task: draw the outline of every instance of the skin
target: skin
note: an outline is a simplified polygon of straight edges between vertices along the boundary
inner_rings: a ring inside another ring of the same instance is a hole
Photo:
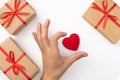
[[[45,23],[43,25],[40,23],[37,24],[37,32],[33,32],[33,34],[34,38],[39,46],[40,49],[42,54],[43,60],[43,74],[41,80],[59,80],[60,78],[64,73],[74,62],[83,57],[87,57],[89,55],[85,52],[78,52],[73,55],[68,57],[62,56],[60,54],[58,46],[58,39],[60,39],[60,37],[63,37],[67,35],[67,33],[63,32],[58,32],[49,38],[48,37],[48,29],[50,24],[50,20],[48,19],[46,19]]]

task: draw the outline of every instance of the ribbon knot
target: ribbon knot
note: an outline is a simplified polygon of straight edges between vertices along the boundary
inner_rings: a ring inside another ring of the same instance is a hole
[[[25,6],[29,4],[27,2],[20,7],[20,0],[16,0],[14,1],[14,9],[11,8],[11,6],[9,4],[6,3],[5,5],[10,10],[10,12],[5,12],[0,15],[0,19],[6,19],[2,24],[5,28],[8,28],[11,23],[11,22],[15,16],[16,16],[23,24],[26,25],[26,22],[19,15],[28,15],[29,13],[28,12],[21,12],[21,11]],[[7,19],[6,18],[7,18]]]
[[[26,69],[21,65],[16,62],[18,61],[15,61],[15,59],[14,52],[12,51],[9,52],[9,57],[6,58],[7,61],[12,64],[12,68],[15,75],[16,75],[20,72],[19,71],[23,70],[22,71]]]
[[[103,20],[103,29],[105,29],[109,18],[111,20],[119,27],[120,27],[120,24],[118,23],[117,22],[118,18],[117,20],[117,16],[116,16],[109,14],[116,6],[116,4],[112,4],[114,5],[108,10],[108,0],[103,0],[102,3],[102,5],[103,9],[102,9],[95,3],[94,2],[92,8],[103,13],[104,15],[100,20],[95,27],[95,28],[99,28],[98,27],[102,22]]]
[[[5,75],[11,68],[16,76],[17,74],[18,76],[19,71],[20,72],[25,76],[27,80],[32,80],[29,76],[29,75],[25,73],[25,67],[17,63],[27,54],[23,53],[22,54],[18,59],[15,59],[15,55],[13,51],[9,51],[9,53],[7,53],[0,45],[0,51],[2,51],[2,52],[6,57],[6,61],[10,63],[11,63],[10,67],[9,67],[5,70],[4,71]]]

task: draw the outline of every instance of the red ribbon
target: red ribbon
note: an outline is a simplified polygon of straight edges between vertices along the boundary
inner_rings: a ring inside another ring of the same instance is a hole
[[[5,28],[8,28],[11,23],[14,17],[16,16],[23,24],[26,25],[26,22],[19,15],[27,15],[30,14],[28,12],[21,12],[22,9],[25,8],[29,4],[26,2],[20,7],[20,0],[15,0],[15,2],[14,2],[14,9],[11,8],[11,6],[9,4],[6,3],[5,5],[11,12],[5,12],[0,15],[0,19],[6,19],[1,25],[3,25]],[[6,18],[7,18],[7,19]]]
[[[113,15],[109,14],[116,6],[116,4],[113,4],[111,8],[108,10],[108,2],[109,1],[105,0],[102,2],[102,5],[103,9],[102,9],[95,3],[94,2],[92,8],[104,14],[104,15],[100,20],[95,27],[97,29],[104,19],[103,25],[103,29],[105,29],[107,24],[108,19],[112,20],[119,28],[120,26],[120,25],[117,21],[117,17]]]
[[[23,53],[15,62],[15,56],[13,51],[9,51],[9,55],[0,45],[0,50],[6,57],[6,61],[12,64],[11,65],[11,66],[7,68],[4,72],[5,74],[11,69],[12,69],[15,75],[19,75],[18,74],[21,70],[21,73],[25,76],[27,80],[33,80],[23,71],[25,71],[25,67],[17,63],[25,56],[25,53]]]
[[[19,56],[19,60],[15,61],[15,59],[14,52],[12,51],[9,52],[9,57],[6,58],[6,62],[7,61],[12,64],[14,64],[10,67],[5,71],[4,70],[5,73],[8,72],[11,67],[12,67],[14,74],[17,75],[21,69],[22,70],[24,71],[26,69],[21,65],[16,63],[20,60],[20,59],[24,57],[25,54],[23,54],[20,58]]]

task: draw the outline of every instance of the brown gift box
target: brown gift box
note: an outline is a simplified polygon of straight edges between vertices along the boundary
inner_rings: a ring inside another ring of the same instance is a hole
[[[32,79],[39,71],[39,69],[30,58],[26,55],[25,55],[20,59],[19,60],[18,59],[21,55],[23,55],[24,52],[23,51],[11,38],[6,39],[2,44],[1,42],[0,49],[0,69],[2,69],[4,73],[8,76],[10,80],[32,80]],[[17,75],[14,73],[13,68],[12,66],[7,72],[6,70],[11,66],[13,65],[21,65],[25,68],[23,71],[30,79],[27,79],[24,74],[23,74],[21,70],[19,70]],[[10,61],[7,61],[7,57],[8,59],[7,54],[8,56],[10,56],[11,58],[12,61],[12,58],[13,57],[9,55],[11,50],[12,52],[13,50],[14,56],[14,58],[16,63],[14,64]],[[6,56],[4,53],[6,52],[7,55]],[[4,51],[1,50],[3,49]],[[17,59],[18,60],[18,61],[17,63]]]
[[[120,7],[115,4],[112,0],[95,0],[94,2],[88,9],[84,14],[83,17],[85,19],[91,24],[99,31],[107,38],[113,43],[116,43],[120,38]],[[100,12],[100,9],[99,10],[96,10],[95,7],[97,5],[100,8],[101,8],[101,10]],[[106,13],[104,9],[107,8],[106,11],[107,9]],[[101,18],[102,20],[100,23]],[[101,23],[98,25],[96,24]],[[95,4],[96,4],[95,6],[94,4]]]
[[[24,26],[25,25],[29,22],[31,21],[29,20],[33,20],[32,19],[35,15],[36,14],[34,9],[24,0],[14,0],[9,0],[4,6],[0,8],[0,24],[2,24],[2,26],[6,28],[7,31],[11,34],[17,34]],[[14,9],[15,5],[15,1],[16,1],[16,4],[18,7],[17,11],[18,9],[19,10],[17,14],[17,12],[16,11],[15,16],[9,21],[5,23],[5,25],[3,25],[4,22],[13,15],[15,14],[13,12],[15,12],[14,10],[16,10],[16,9]],[[11,11],[6,5],[6,4],[10,6],[11,7],[13,11]],[[25,3],[27,5],[25,6],[21,9],[20,11],[19,9],[21,8],[21,5],[22,7]],[[10,22],[9,26],[5,26],[9,23],[8,22]],[[19,16],[22,20],[22,21],[18,18]],[[2,18],[5,16],[8,15],[6,16],[8,17]],[[8,13],[5,12],[9,12],[9,17],[8,14]],[[19,1],[20,1],[20,5],[19,2]],[[4,14],[5,13],[7,14]],[[26,13],[28,14],[25,14]]]

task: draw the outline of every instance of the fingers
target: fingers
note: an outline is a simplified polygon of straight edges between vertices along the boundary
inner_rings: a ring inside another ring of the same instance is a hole
[[[85,52],[77,52],[79,53],[75,53],[75,54],[71,56],[66,59],[66,62],[68,66],[72,65],[74,62],[83,57],[87,57],[89,55]]]
[[[39,23],[37,25],[37,36],[38,40],[41,40],[42,30],[42,25],[43,24]]]
[[[37,36],[36,32],[33,32],[32,34],[35,40],[37,41]]]
[[[48,29],[50,22],[50,21],[51,20],[47,19],[44,24],[42,28],[42,24],[40,23],[37,24],[37,34],[38,40],[41,40],[41,38],[45,40],[48,39]]]
[[[48,47],[46,46],[48,46],[48,41],[49,43],[48,38],[48,29],[50,22],[50,21],[51,20],[47,19],[44,24],[43,27],[41,23],[38,23],[37,26],[37,34],[33,33],[34,38],[36,39],[40,46],[41,43],[45,45],[44,46]]]
[[[58,43],[57,40],[61,37],[63,37],[67,35],[67,33],[63,32],[57,32],[57,33],[53,35],[50,39],[50,46],[55,49],[59,48],[58,47]]]
[[[42,47],[42,43],[39,43],[42,41],[38,40],[37,33],[35,32],[32,33],[33,36],[40,48]]]
[[[43,34],[42,34],[44,39],[48,39],[48,29],[50,22],[49,18],[48,20],[47,18],[43,26]]]
[[[63,32],[57,32],[57,33],[53,35],[50,39],[50,40],[55,42],[61,37],[63,37],[67,35],[67,33]]]
[[[41,39],[41,32],[42,34],[41,25],[42,27],[41,23],[38,23],[37,26],[37,33],[35,32],[32,33],[33,36],[36,41],[39,42],[37,41]]]
[[[50,25],[50,20],[48,19],[47,18],[42,28],[42,41],[45,46],[48,47],[49,45],[48,33],[49,23]]]

